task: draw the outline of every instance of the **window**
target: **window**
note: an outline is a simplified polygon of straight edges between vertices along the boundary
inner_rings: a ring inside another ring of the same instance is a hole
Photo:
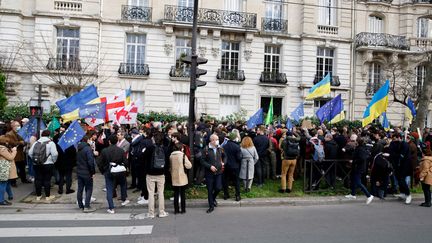
[[[149,0],[128,0],[128,5],[134,6],[147,7],[149,6]]]
[[[333,76],[333,69],[334,51],[333,49],[317,47],[317,54],[316,75],[316,80],[321,81],[329,72],[331,77]]]
[[[274,116],[281,116],[282,114],[282,98],[277,98],[273,97],[273,112]],[[263,108],[263,112],[266,113],[268,112],[269,104],[270,106],[271,97],[261,97],[261,108]]]
[[[237,71],[239,68],[239,61],[240,47],[240,43],[231,42],[223,41],[222,44],[222,52],[221,69],[222,71],[226,71],[230,70],[233,71]]]
[[[144,111],[145,91],[136,91],[132,90],[131,93],[131,100],[132,102],[136,102],[140,104],[138,107],[139,108],[138,111],[139,113],[143,113]]]
[[[194,7],[194,0],[179,0],[178,2],[178,6],[183,7]]]
[[[314,100],[314,115],[318,110],[318,109],[325,105],[330,99],[320,99],[318,100]]]
[[[126,64],[127,72],[130,73],[140,73],[144,72],[145,54],[146,37],[145,35],[133,34],[127,34],[126,39]]]
[[[187,93],[175,93],[173,94],[174,98],[174,105],[173,109],[176,114],[181,115],[188,115],[189,111],[189,94]]]
[[[265,14],[266,18],[275,19],[282,19],[282,0],[271,0],[273,1],[268,1],[266,4],[266,10]]]
[[[429,23],[429,19],[425,18],[418,18],[417,23],[417,37],[420,38],[427,38],[429,37],[428,33]]]
[[[191,54],[191,39],[183,38],[177,38],[176,41],[176,68],[187,68],[188,66],[180,61],[181,59],[182,58],[186,56]]]
[[[238,12],[242,10],[242,0],[224,0],[224,2],[225,10],[229,11],[233,11]]]
[[[319,0],[319,24],[321,25],[336,26],[336,12],[337,8],[336,0]]]
[[[374,62],[369,64],[369,74],[368,78],[369,82],[368,83],[371,94],[373,94],[381,87],[382,71],[381,65],[378,63]]]
[[[240,96],[234,96],[224,95],[220,95],[220,111],[219,113],[220,117],[225,117],[234,113],[239,112],[240,108]]]
[[[368,20],[369,24],[369,32],[374,33],[383,33],[384,31],[384,25],[383,18],[376,16],[369,16]]]
[[[67,28],[57,28],[57,67],[61,69],[75,69],[79,68],[79,59],[80,37],[80,33],[79,29]]]
[[[417,66],[415,71],[416,73],[416,83],[417,87],[416,88],[417,94],[420,94],[426,77],[426,66],[420,65],[421,66]]]
[[[265,45],[264,67],[264,72],[273,73],[279,73],[280,71],[280,60],[281,48],[282,47],[278,46]]]

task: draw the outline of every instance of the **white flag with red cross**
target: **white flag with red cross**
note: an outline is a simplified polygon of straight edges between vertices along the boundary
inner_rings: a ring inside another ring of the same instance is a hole
[[[138,110],[138,106],[133,103],[125,107],[123,107],[114,112],[115,116],[114,124],[136,124],[137,120]]]

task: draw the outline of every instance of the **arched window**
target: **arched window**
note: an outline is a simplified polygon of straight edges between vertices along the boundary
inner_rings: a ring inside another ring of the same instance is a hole
[[[383,33],[384,31],[384,21],[382,17],[374,15],[370,15],[368,18],[369,30],[370,33]]]
[[[429,37],[429,33],[430,19],[426,18],[418,18],[417,21],[417,37],[420,38],[427,38]]]
[[[382,72],[382,68],[380,64],[376,62],[373,62],[369,64],[368,83],[368,88],[373,95],[381,86],[382,82],[382,76],[383,78]]]
[[[337,7],[337,1],[335,0],[319,0],[319,23],[320,25],[337,26],[337,17],[336,13]]]

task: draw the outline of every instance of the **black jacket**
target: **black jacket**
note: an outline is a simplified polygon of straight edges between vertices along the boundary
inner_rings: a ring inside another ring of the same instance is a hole
[[[368,159],[370,158],[370,153],[369,149],[366,145],[362,145],[356,147],[353,154],[353,169],[355,173],[359,173],[362,174],[366,172],[367,172]]]
[[[404,176],[411,176],[412,174],[412,164],[411,166],[409,147],[407,143],[406,142],[398,141],[399,142],[392,141],[389,146],[390,152],[390,160],[397,176],[403,177]]]
[[[110,146],[102,150],[101,157],[100,161],[99,162],[98,167],[101,173],[104,174],[109,171],[109,166],[110,162],[116,163],[118,165],[122,164],[126,166],[126,168],[128,164],[126,156],[123,149],[120,148],[115,145],[110,145]]]
[[[139,134],[138,138],[137,138],[130,143],[129,154],[129,160],[131,164],[140,165],[144,165],[144,153],[142,152],[145,147],[146,149],[146,142],[143,136]]]
[[[225,166],[230,167],[228,168],[238,169],[240,166],[242,154],[241,151],[240,146],[236,143],[230,140],[223,146],[223,147],[226,157],[226,162]]]
[[[204,151],[203,155],[201,158],[201,162],[202,166],[204,166],[206,175],[207,174],[220,174],[222,173],[222,162],[226,164],[226,156],[223,149],[219,147],[217,149],[215,154],[213,149],[209,147],[206,147]],[[217,170],[216,173],[214,173],[210,170],[211,166],[215,166]]]
[[[331,141],[327,141],[324,143],[325,159],[331,160],[334,159],[338,159],[338,153],[339,149],[338,144],[333,140],[329,140]]]
[[[93,152],[89,144],[84,142],[80,142],[78,146],[77,159],[77,166],[76,170],[78,178],[79,177],[86,177],[88,178],[95,174],[95,162]]]
[[[267,152],[270,144],[269,145],[270,141],[269,138],[263,135],[257,135],[253,140],[254,145],[260,158],[260,159],[265,157],[267,156]]]
[[[378,153],[374,158],[373,160],[371,172],[371,177],[376,181],[383,182],[385,181],[392,171],[391,163],[384,157],[382,153]]]
[[[168,170],[169,172],[169,157],[167,151],[168,151],[167,147],[166,147],[162,145],[164,151],[165,157],[165,167],[162,169],[157,169],[153,168],[153,159],[154,155],[153,154],[156,148],[156,146],[157,145],[153,144],[152,145],[146,148],[145,155],[144,154],[145,158],[146,162],[145,161],[146,173],[149,175],[155,175],[153,176],[164,175]]]

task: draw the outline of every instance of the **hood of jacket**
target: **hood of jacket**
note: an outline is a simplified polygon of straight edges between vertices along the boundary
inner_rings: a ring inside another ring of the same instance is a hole
[[[48,137],[40,137],[38,141],[39,142],[43,143],[46,142],[50,141],[52,140]]]

